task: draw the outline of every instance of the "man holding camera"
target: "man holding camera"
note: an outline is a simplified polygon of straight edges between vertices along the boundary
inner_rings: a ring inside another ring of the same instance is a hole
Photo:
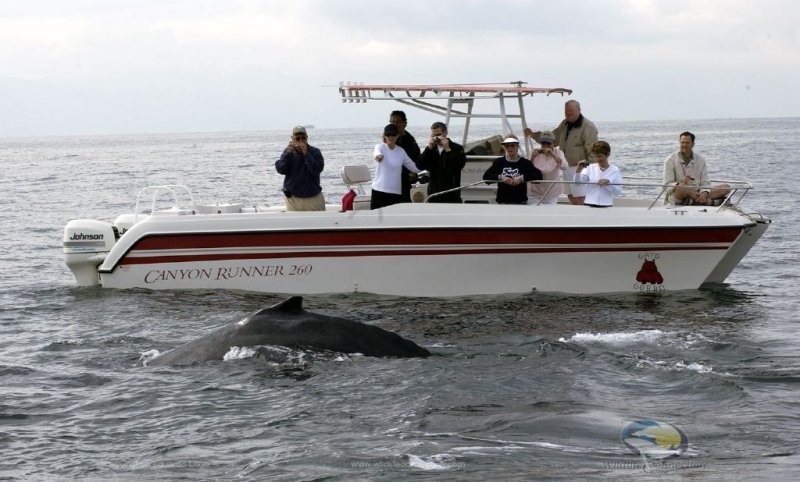
[[[430,177],[428,185],[428,195],[430,196],[436,193],[459,187],[461,183],[461,172],[466,163],[466,155],[462,146],[450,140],[447,136],[447,125],[441,122],[434,122],[431,127],[431,134],[426,147],[416,161],[417,167],[421,170],[427,170]],[[429,202],[448,203],[461,203],[460,190],[451,192],[430,198]]]
[[[325,202],[320,183],[320,175],[324,167],[324,160],[320,150],[306,143],[308,138],[306,129],[301,126],[293,127],[292,135],[289,143],[275,165],[277,172],[285,176],[282,190],[285,196],[286,211],[325,211]]]

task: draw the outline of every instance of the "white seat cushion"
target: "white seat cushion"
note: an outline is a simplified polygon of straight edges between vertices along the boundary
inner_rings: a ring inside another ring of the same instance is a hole
[[[364,165],[357,165],[347,166],[348,165],[341,167],[341,175],[344,182],[347,186],[363,183],[371,182],[371,175],[368,166]]]

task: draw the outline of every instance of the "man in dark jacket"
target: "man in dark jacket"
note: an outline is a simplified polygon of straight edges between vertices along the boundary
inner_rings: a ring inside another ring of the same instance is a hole
[[[287,211],[325,211],[325,202],[320,183],[320,175],[324,167],[324,160],[320,150],[306,143],[308,138],[306,129],[302,126],[298,126],[293,129],[291,140],[275,165],[277,172],[284,175],[283,189]]]
[[[441,122],[435,122],[431,127],[431,136],[426,147],[416,161],[417,167],[421,170],[428,170],[430,177],[428,185],[428,195],[459,187],[461,183],[461,172],[466,163],[466,155],[462,146],[450,140],[447,136],[447,125]],[[461,203],[460,190],[430,198],[429,202],[450,203]]]
[[[420,154],[420,149],[413,135],[406,131],[407,121],[406,115],[404,111],[396,110],[391,112],[389,122],[397,127],[399,134],[396,144],[405,150],[407,154],[412,160],[416,162]],[[402,169],[401,188],[401,195],[404,202],[411,202],[410,193],[412,183],[416,182],[417,178],[416,173],[411,172],[404,165]]]

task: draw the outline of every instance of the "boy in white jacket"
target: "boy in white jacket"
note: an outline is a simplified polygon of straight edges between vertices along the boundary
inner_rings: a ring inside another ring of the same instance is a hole
[[[588,183],[588,191],[583,204],[594,207],[609,207],[613,205],[613,197],[621,195],[623,179],[620,171],[616,165],[609,163],[610,145],[605,141],[596,141],[592,147],[592,153],[596,162],[590,165],[586,160],[578,163],[574,180],[576,182]]]

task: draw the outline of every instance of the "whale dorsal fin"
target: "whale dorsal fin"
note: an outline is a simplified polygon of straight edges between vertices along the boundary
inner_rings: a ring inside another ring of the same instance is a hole
[[[302,305],[303,297],[301,296],[293,296],[285,300],[270,307],[271,310],[280,311],[286,311],[301,310],[303,309]]]

